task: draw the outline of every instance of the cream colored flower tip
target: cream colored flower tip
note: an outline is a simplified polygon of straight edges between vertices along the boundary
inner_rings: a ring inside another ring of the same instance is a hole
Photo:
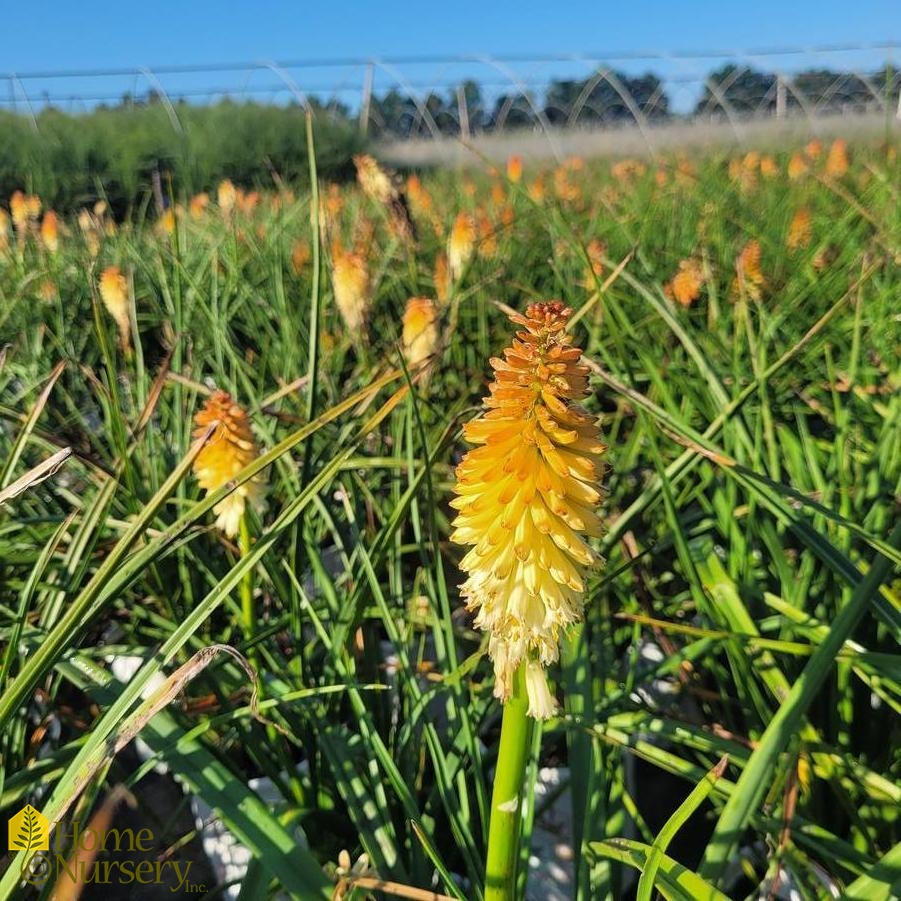
[[[585,539],[602,534],[597,508],[602,496],[603,454],[606,449],[593,417],[577,402],[587,395],[587,368],[581,362],[581,352],[564,329],[572,311],[557,302],[530,305],[524,316],[516,315],[513,321],[524,327],[501,358],[490,361],[495,373],[484,413],[463,427],[466,439],[477,446],[468,452],[457,468],[456,498],[450,503],[458,512],[451,541],[472,547],[459,565],[470,576],[460,589],[477,627],[489,632],[489,652],[495,667],[495,695],[504,702],[510,697],[516,670],[526,663],[531,715],[548,717],[553,709],[546,681],[534,672],[558,660],[560,630],[582,619],[587,571],[601,560]]]

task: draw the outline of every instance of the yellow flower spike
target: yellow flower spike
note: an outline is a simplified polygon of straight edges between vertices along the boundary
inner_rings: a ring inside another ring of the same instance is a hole
[[[358,182],[364,194],[387,211],[392,232],[403,241],[414,241],[416,237],[415,229],[406,198],[400,186],[399,180],[396,176],[385,171],[374,158],[366,154],[360,154],[353,157]]]
[[[7,249],[9,241],[9,216],[4,209],[0,208],[0,251]]]
[[[387,205],[397,193],[391,178],[372,156],[365,154],[359,154],[352,157],[358,182],[364,194],[376,203]]]
[[[432,299],[421,297],[409,298],[403,317],[402,345],[407,366],[412,370],[416,370],[434,353],[438,343],[439,334],[436,309]]]
[[[116,322],[123,350],[127,350],[130,345],[130,327],[128,282],[118,266],[108,266],[101,275],[99,282],[99,290],[101,298],[108,312]]]
[[[447,256],[450,279],[455,282],[459,279],[473,255],[477,235],[475,219],[469,214],[461,211],[455,218],[447,246]]]
[[[578,402],[588,394],[587,369],[565,328],[572,311],[557,301],[530,305],[524,314],[510,317],[522,327],[502,358],[490,360],[495,373],[483,414],[463,427],[466,440],[478,446],[468,452],[456,469],[457,482],[452,506],[458,511],[451,540],[471,547],[459,565],[470,576],[460,590],[470,611],[475,612],[475,627],[489,631],[489,652],[495,667],[495,695],[505,702],[510,698],[517,669],[526,663],[525,681],[531,716],[545,719],[555,710],[542,668],[558,660],[560,630],[582,619],[587,570],[601,562],[584,538],[602,533],[597,507],[601,498],[602,456],[606,449],[594,419]]]
[[[236,187],[231,181],[226,179],[220,182],[217,188],[217,204],[224,218],[229,218],[232,214],[236,205],[238,197]]]
[[[162,214],[156,224],[157,230],[161,235],[170,236],[174,234],[176,229],[176,209],[170,206]]]
[[[216,491],[236,476],[245,467],[258,457],[259,453],[246,412],[236,404],[227,392],[218,390],[209,397],[203,407],[194,417],[195,428],[194,439],[202,437],[210,426],[214,426],[213,433],[194,461],[193,469],[201,488],[208,493]],[[236,537],[248,502],[257,509],[262,509],[264,485],[261,476],[257,475],[239,486],[212,509],[217,515],[216,526],[229,537]]]
[[[365,332],[371,305],[371,288],[369,270],[365,255],[354,251],[345,250],[337,239],[331,244],[331,271],[333,290],[336,304],[349,332],[357,337],[366,337]]]

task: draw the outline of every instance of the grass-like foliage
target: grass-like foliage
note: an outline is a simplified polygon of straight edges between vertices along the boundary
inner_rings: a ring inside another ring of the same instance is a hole
[[[128,770],[119,752],[139,733],[154,757],[211,806],[253,855],[241,897],[365,895],[382,880],[397,897],[480,898],[500,716],[485,639],[459,601],[461,548],[449,542],[454,467],[465,450],[459,426],[474,415],[495,357],[512,336],[506,309],[556,297],[575,310],[569,325],[592,368],[586,408],[598,417],[609,450],[599,549],[607,563],[591,576],[585,622],[566,633],[560,665],[549,671],[562,708],[534,734],[537,764],[566,767],[575,899],[631,897],[699,898],[754,897],[791,886],[808,899],[842,886],[852,898],[889,898],[897,874],[899,656],[898,509],[901,439],[898,357],[899,164],[893,147],[851,147],[850,164],[814,145],[794,155],[549,166],[432,175],[406,183],[416,242],[399,206],[312,179],[313,193],[234,194],[190,202],[190,165],[174,183],[178,201],[158,224],[139,217],[116,223],[102,209],[58,221],[55,236],[21,197],[0,231],[0,810],[7,819],[29,802],[52,821],[85,821],[115,783],[137,792],[150,765]],[[254,434],[234,479],[205,495],[190,471],[203,442],[192,420],[214,389],[224,389],[246,413]],[[260,110],[189,110],[193,161],[205,178],[222,175],[202,136],[240,143],[250,173]],[[40,157],[16,186],[74,200],[90,188],[73,180],[81,162]],[[143,162],[135,137],[116,139],[112,112],[91,117],[127,195]],[[247,504],[241,537],[224,536],[212,511],[236,485],[265,479],[265,506]],[[404,309],[412,296],[431,336],[427,371],[405,361]],[[21,860],[0,875],[0,898],[17,897]],[[113,676],[112,661],[127,655],[143,662],[127,684]],[[31,472],[61,447],[73,451],[54,472]],[[542,810],[523,810],[523,856]],[[265,800],[247,783],[268,776],[278,801]]]

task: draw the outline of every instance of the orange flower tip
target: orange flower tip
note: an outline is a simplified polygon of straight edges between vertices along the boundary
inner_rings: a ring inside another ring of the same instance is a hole
[[[196,428],[193,433],[195,440],[205,437],[212,426],[212,433],[194,461],[193,470],[200,486],[208,493],[214,492],[230,482],[259,455],[246,412],[234,402],[228,393],[220,390],[214,392],[194,418]],[[238,486],[212,509],[217,515],[216,525],[229,537],[236,536],[248,502],[258,510],[262,510],[264,486],[262,476],[258,474]]]

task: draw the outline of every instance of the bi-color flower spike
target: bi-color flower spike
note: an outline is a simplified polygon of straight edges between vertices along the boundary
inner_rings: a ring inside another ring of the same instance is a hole
[[[559,302],[537,303],[510,318],[522,328],[502,358],[490,360],[495,373],[483,414],[464,426],[465,439],[476,445],[458,465],[453,542],[471,547],[459,566],[470,576],[460,590],[479,627],[489,632],[489,653],[495,665],[495,695],[504,702],[511,696],[515,672],[524,664],[530,715],[541,719],[553,714],[555,707],[543,670],[558,659],[560,630],[582,619],[587,571],[601,560],[585,539],[603,532],[597,508],[602,496],[603,454],[606,449],[594,418],[578,402],[588,394],[587,369],[565,328],[572,311]]]
[[[227,392],[219,390],[212,394],[194,418],[196,428],[192,436],[196,439],[203,437],[209,427],[213,426],[213,433],[194,461],[193,468],[199,484],[208,493],[212,493],[230,481],[260,455],[246,413]],[[236,536],[248,502],[258,510],[263,508],[264,481],[258,474],[237,487],[212,509],[217,515],[216,525],[229,537]]]

